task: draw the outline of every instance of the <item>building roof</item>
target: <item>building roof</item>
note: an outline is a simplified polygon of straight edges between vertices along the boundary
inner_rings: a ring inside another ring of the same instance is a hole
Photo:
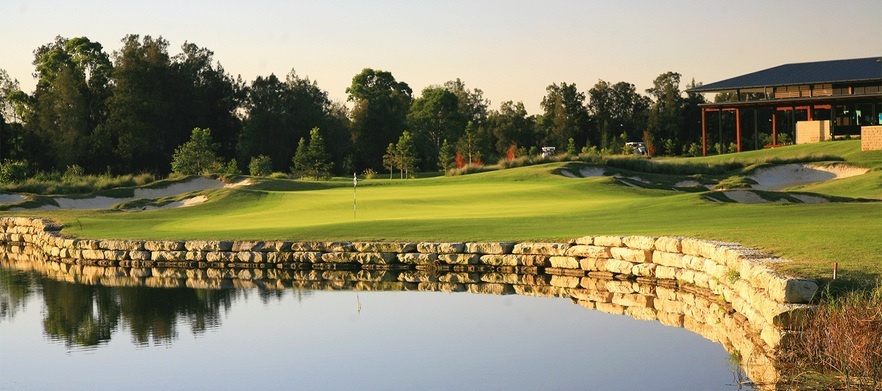
[[[878,81],[882,82],[882,57],[867,57],[869,58],[848,59],[786,64],[712,83],[696,87],[688,90],[690,92],[714,92],[769,87],[798,85]]]

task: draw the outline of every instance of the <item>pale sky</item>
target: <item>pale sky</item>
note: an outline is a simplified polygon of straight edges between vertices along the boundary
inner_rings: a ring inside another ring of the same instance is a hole
[[[641,94],[661,72],[681,72],[683,89],[690,80],[709,83],[786,63],[882,56],[882,1],[878,0],[676,1],[513,0],[419,1],[368,0],[277,1],[261,0],[239,1],[17,0],[0,0],[0,65],[29,92],[34,91],[33,50],[60,35],[68,38],[82,36],[101,43],[108,54],[118,50],[125,34],[161,36],[170,42],[169,53],[175,55],[185,40],[211,50],[227,72],[248,82],[273,73],[282,78],[292,69],[314,81],[336,101],[344,101],[353,76],[365,68],[390,71],[397,80],[408,83],[417,98],[424,87],[460,78],[469,89],[480,88],[495,110],[504,100],[523,101],[530,113],[536,115],[548,84],[572,82],[584,93],[599,80],[632,82]]]

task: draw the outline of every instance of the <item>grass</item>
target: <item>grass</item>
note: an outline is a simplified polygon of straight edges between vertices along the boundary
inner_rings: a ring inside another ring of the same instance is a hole
[[[779,204],[748,205],[710,202],[702,197],[705,192],[681,192],[656,188],[632,188],[611,177],[569,178],[554,173],[574,163],[554,162],[537,165],[481,172],[467,175],[399,180],[377,179],[360,181],[355,195],[350,177],[321,182],[260,178],[253,187],[210,191],[208,203],[197,207],[144,212],[100,211],[57,211],[27,212],[56,219],[65,224],[65,234],[94,238],[344,240],[501,240],[558,240],[587,235],[675,235],[738,242],[794,261],[780,266],[784,272],[820,279],[830,275],[833,262],[839,263],[841,277],[882,278],[882,239],[882,203],[841,202],[813,205]],[[664,159],[664,172],[672,171],[692,176],[688,168],[667,168],[673,165],[696,165],[712,174],[720,166],[741,166],[717,175],[697,174],[701,179],[718,181],[742,174],[753,165],[777,161],[787,162],[823,159],[868,167],[875,171],[860,177],[799,188],[800,192],[815,192],[828,195],[882,199],[879,180],[882,172],[882,151],[860,152],[859,142],[843,141],[701,158]],[[669,184],[689,177],[667,174],[618,170]],[[357,210],[353,212],[353,197],[357,197]]]

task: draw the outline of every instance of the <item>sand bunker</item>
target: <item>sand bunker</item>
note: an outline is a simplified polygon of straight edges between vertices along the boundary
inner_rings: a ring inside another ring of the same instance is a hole
[[[0,193],[0,204],[9,203],[16,203],[24,201],[26,198],[25,196],[18,194],[12,194]]]
[[[59,206],[45,205],[35,209],[39,210],[62,209],[108,209],[118,204],[130,202],[140,199],[156,199],[176,196],[182,194],[225,187],[233,187],[246,186],[252,183],[250,179],[226,185],[220,180],[203,177],[199,177],[185,182],[179,182],[163,188],[140,188],[134,190],[134,197],[120,198],[101,196],[86,198],[68,198],[62,197],[54,199]],[[190,207],[204,203],[207,199],[205,195],[201,195],[183,200],[167,204],[160,208]],[[155,207],[147,207],[143,210],[154,209],[160,209]],[[24,208],[16,208],[13,210],[21,210]]]
[[[581,178],[596,177],[600,177],[605,175],[605,170],[600,167],[585,167],[580,169],[578,173],[568,170],[562,170],[560,175],[570,178]]]
[[[778,190],[791,187],[849,177],[863,174],[869,171],[868,169],[841,164],[829,166],[815,166],[796,164],[788,164],[762,169],[747,177],[757,182],[752,188],[759,190]]]
[[[798,200],[798,202],[784,198],[774,201],[763,198],[760,194],[749,190],[731,190],[722,192],[726,197],[737,203],[746,204],[764,204],[771,203],[786,204],[793,203],[814,204],[818,204],[830,202],[829,200],[823,197],[804,194],[788,194],[789,197]]]

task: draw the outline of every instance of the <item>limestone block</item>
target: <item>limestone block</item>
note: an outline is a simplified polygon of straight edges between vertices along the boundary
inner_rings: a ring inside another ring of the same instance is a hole
[[[352,242],[353,249],[357,252],[393,253],[409,253],[417,250],[417,243],[401,242]]]
[[[603,283],[603,289],[614,293],[618,293],[629,294],[637,292],[636,284],[634,282],[626,280],[604,280]]]
[[[480,263],[482,264],[496,266],[518,266],[522,265],[521,258],[518,256],[509,254],[505,255],[499,255],[489,254],[480,256]]]
[[[619,247],[623,246],[622,236],[594,236],[594,245],[596,246],[615,247]]]
[[[100,241],[94,240],[87,240],[81,239],[76,242],[76,248],[80,249],[81,250],[96,250],[100,249]]]
[[[184,251],[175,251],[169,250],[167,251],[152,251],[150,260],[155,261],[179,261],[184,259],[186,252]],[[183,246],[180,247],[183,248]]]
[[[597,302],[596,305],[596,309],[599,311],[615,315],[623,315],[625,312],[625,308],[620,305],[611,303]]]
[[[623,244],[629,248],[633,249],[644,250],[653,250],[657,237],[645,236],[628,236],[623,238]]]
[[[141,250],[137,250],[135,251],[130,251],[129,253],[129,257],[131,260],[140,261],[146,261],[151,259],[152,253],[151,251]],[[62,253],[64,252],[63,250]]]
[[[401,263],[410,264],[425,265],[434,263],[438,259],[438,255],[433,253],[401,253],[396,255],[398,259]]]
[[[578,287],[580,283],[580,277],[569,276],[551,275],[551,285],[556,287],[569,288],[574,288]]]
[[[152,251],[180,251],[184,250],[184,241],[145,241],[143,245],[145,250]]]
[[[510,254],[515,246],[516,242],[477,242],[473,243],[465,243],[466,248],[465,252],[477,254],[491,254],[495,255]]]
[[[603,264],[603,270],[613,273],[630,275],[635,265],[634,263],[616,259],[607,259]]]
[[[658,319],[657,312],[653,308],[634,306],[626,308],[625,314],[635,319],[640,320],[647,320],[654,321]]]
[[[633,266],[631,273],[631,275],[642,277],[651,277],[655,276],[655,270],[658,265],[651,263],[641,263]]]
[[[465,253],[465,243],[442,243],[422,242],[417,245],[417,251],[421,253],[446,254]]]
[[[291,251],[296,252],[325,252],[325,244],[322,242],[296,242],[291,244]]]
[[[596,306],[595,302],[591,301],[581,300],[577,300],[576,304],[584,308],[591,310],[595,310]]]
[[[253,251],[240,251],[236,253],[236,260],[240,262],[251,263],[260,263],[265,262],[265,254],[257,249]]]
[[[682,254],[697,256],[708,258],[713,257],[716,251],[717,243],[705,240],[690,238],[684,238],[681,240]]]
[[[690,284],[694,284],[694,280],[695,272],[689,269],[679,269],[676,273],[676,280],[683,282]]]
[[[585,236],[574,239],[573,242],[576,245],[589,245],[589,246],[594,244],[594,237],[592,236]]]
[[[265,244],[263,241],[235,241],[232,245],[232,251],[235,252],[260,251],[262,250]]]
[[[326,242],[322,243],[324,251],[329,252],[351,252],[355,251],[355,250],[351,242],[335,241],[330,242]],[[292,245],[292,251],[293,249],[293,243]]]
[[[625,307],[631,307],[633,306],[647,308],[653,308],[653,297],[634,293],[615,293],[612,299],[612,303],[621,305]]]
[[[666,252],[662,251],[655,251],[652,256],[653,263],[663,266],[674,268],[684,268],[684,254]]]
[[[804,279],[790,278],[777,276],[771,278],[767,290],[769,297],[777,301],[787,303],[809,303],[817,291],[818,287],[817,283],[811,280]]]
[[[571,296],[581,301],[602,302],[607,303],[611,303],[614,294],[611,292],[588,289],[573,289],[571,292]]]
[[[653,250],[662,251],[670,253],[682,253],[681,238],[673,237],[660,237],[655,240]]]
[[[198,240],[192,240],[190,241],[184,241],[184,248],[188,251],[199,251],[203,252],[214,251],[231,251],[233,246],[233,241]]]
[[[106,250],[129,251],[143,250],[143,241],[125,240],[102,240],[100,243],[100,247]]]
[[[595,258],[599,258],[604,259],[613,257],[609,247],[589,245],[578,245],[578,244],[571,247],[567,250],[565,255],[574,257]]]
[[[481,258],[480,254],[438,254],[438,260],[452,265],[474,265],[479,263]]]
[[[580,268],[583,270],[591,272],[592,271],[605,271],[604,267],[605,265],[606,259],[586,258],[582,258],[579,260]]]
[[[652,262],[652,250],[628,248],[626,247],[616,247],[610,248],[610,252],[613,258],[634,263],[648,263]]]
[[[539,255],[558,256],[567,255],[567,250],[572,246],[568,243],[545,243],[523,242],[515,245],[512,251],[513,254]]]
[[[319,252],[311,251],[305,251],[303,252],[300,251],[296,252],[290,253],[290,262],[307,263],[314,263],[321,262],[323,253]]]
[[[103,250],[93,249],[84,249],[81,253],[82,259],[95,260],[101,260],[105,259]]]
[[[552,256],[548,258],[552,267],[556,268],[579,269],[580,265],[579,259],[575,257],[565,256]]]
[[[236,257],[236,253],[228,252],[221,252],[210,252],[206,253],[206,262],[232,262]]]
[[[681,269],[675,267],[665,266],[660,266],[655,267],[655,278],[666,280],[673,280],[677,278],[677,271]]]
[[[128,252],[120,250],[103,250],[103,259],[117,261],[124,260],[128,259]]]

